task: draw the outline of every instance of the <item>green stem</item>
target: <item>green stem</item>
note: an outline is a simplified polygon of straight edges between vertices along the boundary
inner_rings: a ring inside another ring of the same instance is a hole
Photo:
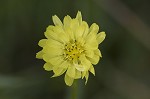
[[[76,81],[75,80],[74,85],[73,83],[71,90],[72,88],[71,92],[71,96],[72,98],[70,99],[78,99],[79,98],[78,94],[79,96],[78,87],[78,82]]]

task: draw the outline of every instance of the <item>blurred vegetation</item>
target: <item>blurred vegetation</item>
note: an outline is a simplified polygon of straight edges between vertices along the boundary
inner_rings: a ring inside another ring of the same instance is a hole
[[[82,11],[83,19],[91,24],[95,22],[100,25],[100,31],[105,31],[107,35],[106,40],[99,46],[103,55],[103,57],[99,63],[99,64],[95,66],[96,73],[96,77],[90,75],[88,83],[86,87],[82,81],[81,82],[79,90],[79,99],[150,99],[150,40],[150,12],[149,14],[150,5],[149,7],[150,1],[148,0],[82,0],[0,0],[0,99],[65,99],[69,99],[69,92],[70,88],[65,85],[63,78],[63,76],[51,79],[52,73],[44,71],[43,67],[44,61],[35,59],[35,55],[40,49],[37,44],[41,38],[45,38],[43,34],[46,28],[49,24],[53,24],[52,21],[51,16],[57,14],[62,20],[65,15],[69,15],[74,18],[78,10]]]

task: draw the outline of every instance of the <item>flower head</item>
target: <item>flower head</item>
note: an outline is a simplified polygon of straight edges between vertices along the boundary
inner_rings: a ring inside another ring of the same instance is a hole
[[[54,73],[55,74],[51,77],[56,77],[61,75],[65,72],[65,78],[64,76],[65,83],[69,86],[71,86],[75,78],[76,79],[85,78],[87,83],[89,75],[89,71],[90,72],[95,75],[95,71],[93,65],[96,65],[99,61],[102,56],[100,50],[98,49],[98,45],[104,40],[106,35],[105,32],[102,32],[98,33],[99,29],[99,26],[95,23],[94,23],[89,27],[87,23],[86,22],[82,20],[82,16],[80,11],[77,12],[76,18],[72,18],[68,15],[64,17],[63,24],[60,19],[55,15],[52,17],[54,25],[49,25],[46,30],[45,35],[47,39],[43,39],[39,41],[38,45],[43,48],[43,49],[36,54],[36,58],[42,59],[46,62],[44,65],[44,69],[47,71],[51,71],[51,69]]]

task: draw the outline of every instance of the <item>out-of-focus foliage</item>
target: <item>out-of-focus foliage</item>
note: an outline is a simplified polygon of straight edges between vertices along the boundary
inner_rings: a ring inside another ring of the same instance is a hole
[[[84,21],[85,19],[89,24],[95,22],[100,25],[101,31],[106,31],[107,37],[103,44],[99,46],[103,54],[103,57],[98,65],[95,66],[96,74],[95,78],[91,75],[86,86],[85,87],[84,82],[80,82],[79,93],[79,98],[82,99],[150,99],[150,71],[150,12],[149,14],[150,5],[149,7],[150,1],[148,0],[82,0],[0,0],[0,99],[59,99],[67,99],[69,96],[69,90],[71,89],[66,86],[63,80],[63,77],[55,78],[51,79],[52,73],[44,71],[43,67],[44,61],[35,59],[35,53],[39,51],[40,49],[37,44],[40,39],[44,37],[45,28],[51,23],[52,25],[51,16],[56,14],[62,19],[66,15],[71,15],[73,18],[79,9],[82,13]]]

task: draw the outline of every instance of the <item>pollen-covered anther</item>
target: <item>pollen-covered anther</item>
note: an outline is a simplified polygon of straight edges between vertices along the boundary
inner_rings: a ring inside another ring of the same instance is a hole
[[[76,41],[72,42],[71,42],[67,44],[65,44],[65,50],[64,48],[65,52],[64,54],[63,54],[65,59],[67,59],[71,61],[74,59],[78,59],[84,50],[83,50],[81,45],[79,45],[81,44],[76,42]]]

